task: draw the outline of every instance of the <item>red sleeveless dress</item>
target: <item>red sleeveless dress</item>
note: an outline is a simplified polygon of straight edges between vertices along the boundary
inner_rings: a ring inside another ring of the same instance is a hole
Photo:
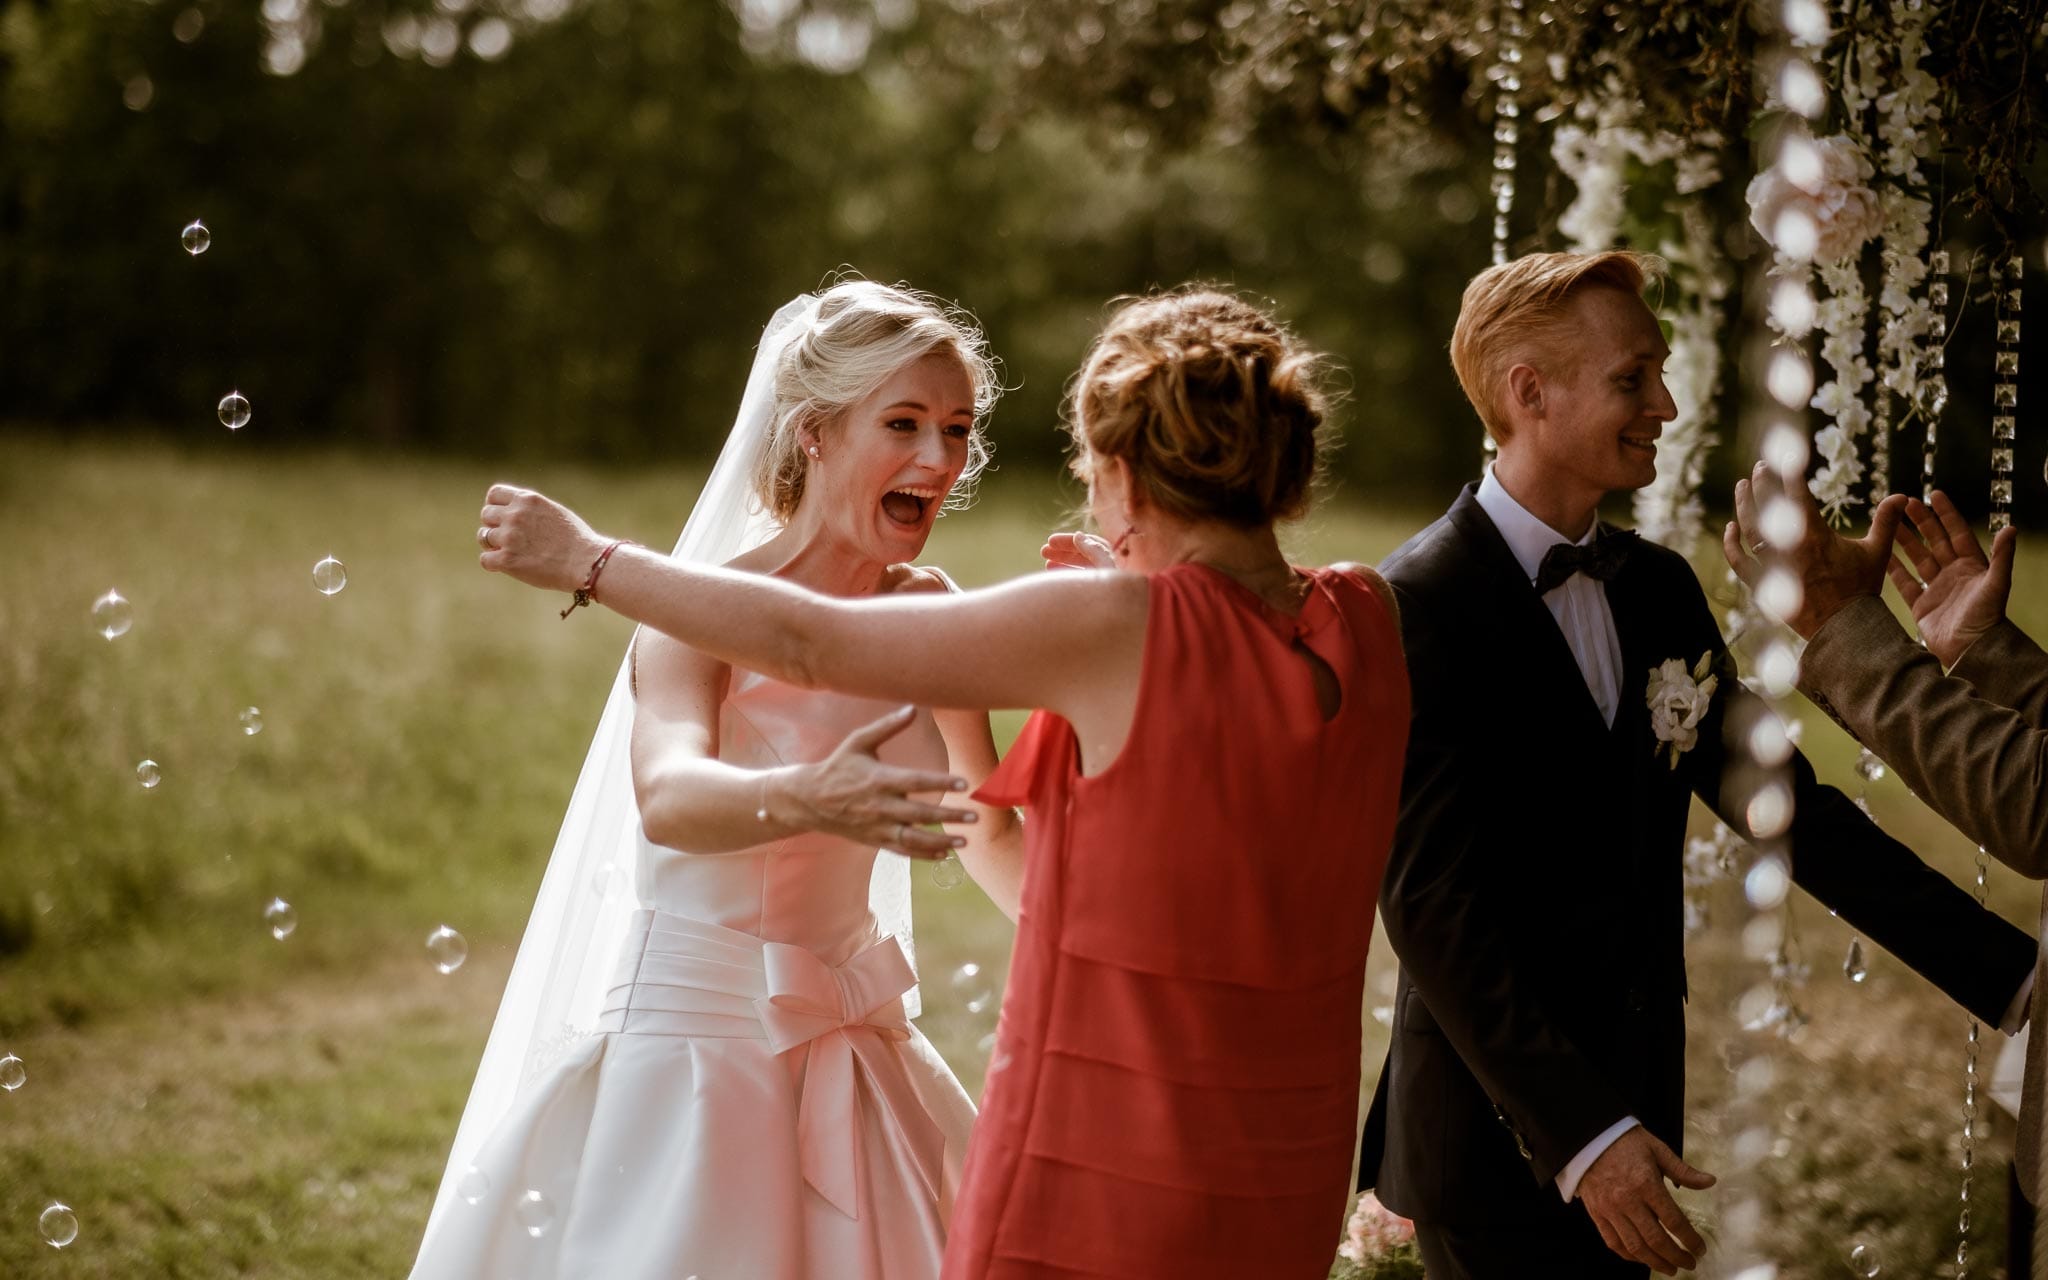
[[[1044,711],[1035,714],[978,798],[1027,807],[1027,866],[1008,989],[942,1270],[946,1280],[1064,1276],[1238,1280],[1322,1280],[1341,1235],[1359,1102],[1361,1004],[1375,900],[1392,837],[1409,719],[1409,692],[1396,618],[1363,572],[1322,568],[1299,617],[1282,615],[1229,577],[1188,563],[1153,576],[1136,714],[1123,752],[1099,775],[1083,777],[1072,727]],[[1328,664],[1343,692],[1339,711],[1326,723],[1299,642]]]

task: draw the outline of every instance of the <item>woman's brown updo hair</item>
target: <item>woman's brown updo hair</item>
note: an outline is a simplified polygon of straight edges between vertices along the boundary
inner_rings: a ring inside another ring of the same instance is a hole
[[[1091,455],[1122,458],[1152,503],[1177,517],[1253,527],[1305,514],[1326,441],[1322,428],[1330,399],[1323,385],[1325,362],[1258,307],[1211,288],[1191,287],[1124,301],[1092,346],[1071,392],[1066,425],[1075,445],[1074,470],[1085,480]]]

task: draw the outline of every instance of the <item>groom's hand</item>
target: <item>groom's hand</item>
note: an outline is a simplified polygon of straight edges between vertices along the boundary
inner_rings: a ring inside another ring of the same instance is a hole
[[[1687,1164],[1640,1124],[1614,1141],[1593,1163],[1579,1183],[1578,1194],[1609,1248],[1619,1255],[1644,1264],[1666,1276],[1694,1268],[1706,1244],[1666,1188],[1665,1179],[1692,1190],[1714,1186],[1716,1178]]]

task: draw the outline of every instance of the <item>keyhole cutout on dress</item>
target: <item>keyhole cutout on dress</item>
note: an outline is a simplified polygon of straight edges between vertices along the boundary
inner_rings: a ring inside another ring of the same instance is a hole
[[[1309,665],[1321,717],[1325,724],[1335,718],[1342,706],[1343,692],[1341,685],[1331,666],[1297,637],[1292,644],[1293,651]]]

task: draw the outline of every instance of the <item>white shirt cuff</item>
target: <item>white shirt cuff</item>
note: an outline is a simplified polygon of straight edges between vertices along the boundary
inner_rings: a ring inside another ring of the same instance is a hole
[[[2008,1035],[2017,1034],[2027,1022],[2037,974],[2031,971],[2008,1007],[1998,1029]]]
[[[1640,1121],[1631,1114],[1618,1121],[1586,1145],[1555,1178],[1555,1183],[1563,1200],[1568,1204],[1576,1197],[1579,1184],[1584,1175],[1602,1154],[1627,1131],[1639,1125]]]

